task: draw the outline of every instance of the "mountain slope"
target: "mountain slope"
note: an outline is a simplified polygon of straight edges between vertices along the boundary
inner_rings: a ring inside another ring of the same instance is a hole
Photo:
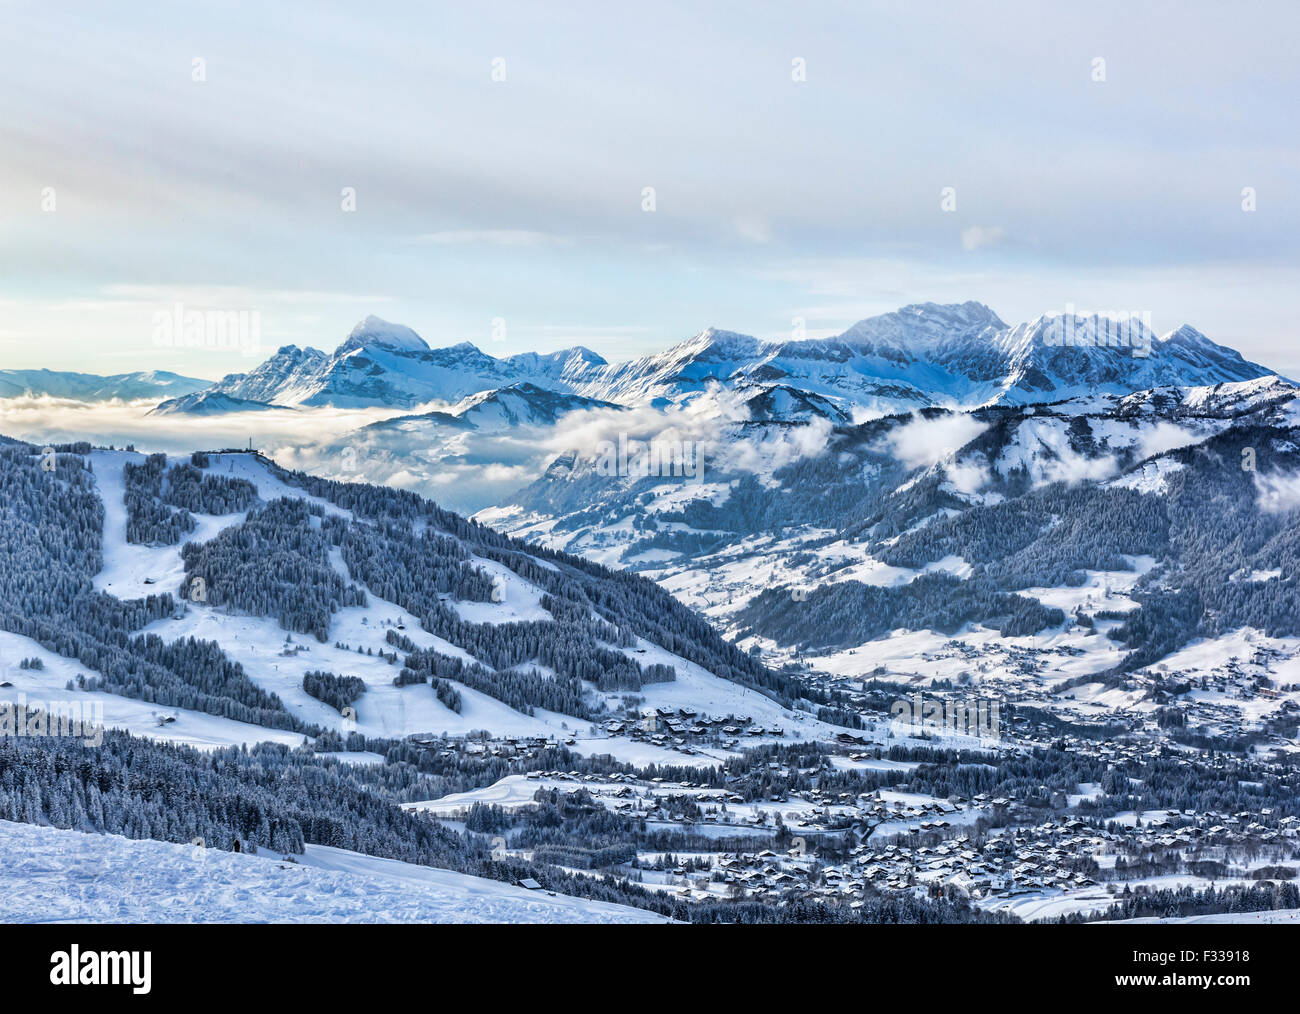
[[[595,399],[549,390],[528,382],[521,383],[469,396],[445,412],[434,412],[394,417],[365,427],[369,432],[398,429],[414,433],[419,422],[433,426],[470,427],[481,430],[498,431],[524,426],[535,427],[552,426],[570,412],[598,409],[622,411],[623,406]]]
[[[166,371],[152,370],[106,376],[41,369],[37,370],[0,370],[0,398],[27,396],[45,396],[93,402],[115,400],[129,401],[189,395],[211,387],[210,381],[187,377]]]
[[[529,548],[403,491],[320,479],[284,470],[252,453],[226,452],[184,460],[75,446],[61,449],[53,479],[41,467],[39,448],[17,443],[0,447],[3,490],[0,498],[0,627],[81,664],[97,690],[279,729],[305,732],[344,727],[341,715],[303,691],[308,671],[356,674],[367,689],[357,721],[375,736],[496,726],[554,736],[570,722],[600,721],[622,708],[622,694],[674,695],[661,687],[680,679],[697,697],[777,719],[801,692],[793,682],[723,641],[708,623],[649,581],[560,554]],[[181,544],[173,531],[177,519],[189,518],[192,541]]]
[[[212,415],[269,410],[272,406],[264,402],[246,400],[210,390],[199,392],[163,401],[149,411],[149,415],[189,414],[196,415]]]
[[[797,652],[856,647],[900,628],[954,633],[968,623],[991,625],[1005,636],[1071,626],[1070,616],[1040,612],[1035,599],[1053,608],[1061,589],[1086,585],[1092,572],[1130,573],[1140,607],[1131,625],[1114,627],[1113,638],[1133,653],[1110,661],[1130,668],[1146,666],[1190,639],[1250,626],[1273,636],[1300,636],[1300,601],[1286,565],[1297,538],[1300,403],[1295,386],[1274,376],[1242,382],[1083,397],[1046,405],[995,405],[969,412],[936,409],[835,427],[809,454],[759,475],[745,467],[718,468],[697,485],[667,476],[604,477],[578,460],[564,459],[507,505],[478,515],[525,538],[646,573],[710,616],[731,636]],[[1242,581],[1241,575],[1277,573],[1279,582]]]
[[[663,916],[630,907],[523,888],[455,872],[316,845],[307,845],[301,858],[289,864],[273,854],[258,856],[163,842],[40,827],[0,820],[0,846],[9,859],[0,875],[0,922],[168,922],[182,906],[189,921],[204,923],[341,923],[621,923],[666,922]]]

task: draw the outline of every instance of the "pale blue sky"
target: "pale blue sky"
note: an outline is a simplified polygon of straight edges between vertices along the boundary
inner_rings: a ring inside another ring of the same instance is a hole
[[[1300,20],[1294,3],[653,3],[132,3],[0,1],[0,365],[111,372],[156,367],[210,378],[254,365],[235,351],[158,350],[151,341],[153,315],[179,299],[188,309],[259,310],[264,354],[287,342],[333,348],[367,312],[411,325],[435,346],[469,339],[494,355],[584,343],[614,361],[662,348],[709,325],[782,338],[802,316],[810,336],[837,333],[859,318],[915,301],[984,300],[1009,322],[1064,308],[1149,310],[1159,332],[1186,322],[1282,371],[1300,375],[1300,347],[1292,310],[1300,267],[1300,74],[1294,52]],[[356,211],[340,210],[342,188],[356,187]],[[956,211],[941,211],[942,188],[956,188]],[[1256,188],[1257,211],[1241,210],[1245,186]],[[655,187],[656,211],[642,211],[642,188]],[[806,81],[791,80],[794,59],[806,61]],[[505,319],[505,340],[493,341],[492,318]],[[1095,57],[1105,59],[1105,82],[1093,81]],[[41,209],[44,188],[53,188],[55,211]]]

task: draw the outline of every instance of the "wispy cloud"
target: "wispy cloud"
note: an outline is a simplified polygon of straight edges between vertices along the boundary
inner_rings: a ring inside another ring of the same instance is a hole
[[[1005,232],[1001,227],[972,226],[961,230],[961,242],[964,250],[973,251],[985,247],[996,246],[1004,240]]]

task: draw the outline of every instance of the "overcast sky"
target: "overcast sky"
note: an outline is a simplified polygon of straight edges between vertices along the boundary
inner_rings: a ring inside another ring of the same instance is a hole
[[[613,361],[657,350],[711,325],[767,337],[789,337],[798,317],[811,337],[838,333],[856,320],[909,302],[983,300],[1010,322],[1064,309],[1148,311],[1161,333],[1186,322],[1284,372],[1300,376],[1300,342],[1292,310],[1300,268],[1300,13],[1295,3],[699,3],[237,3],[0,2],[0,366],[115,372],[156,367],[208,378],[248,369],[259,360],[233,350],[159,349],[152,338],[156,314],[170,309],[259,311],[263,356],[286,342],[332,349],[366,313],[409,324],[435,346],[467,340],[496,355],[585,344]],[[1244,187],[1254,188],[1255,211],[1242,210]]]

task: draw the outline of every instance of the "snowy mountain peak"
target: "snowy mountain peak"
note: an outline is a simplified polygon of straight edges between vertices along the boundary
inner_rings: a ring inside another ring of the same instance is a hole
[[[568,358],[572,358],[593,365],[606,365],[607,361],[596,352],[583,346],[575,346],[561,353],[556,353],[556,355],[562,355]]]
[[[345,341],[339,348],[340,352],[369,347],[377,346],[401,352],[415,352],[428,351],[430,347],[414,330],[404,325],[391,323],[373,315],[369,315],[354,327]]]
[[[757,354],[762,344],[759,340],[751,336],[720,329],[710,326],[669,351],[665,356],[677,352],[695,358],[716,361],[748,357]]]
[[[1204,334],[1195,328],[1188,324],[1184,324],[1176,329],[1160,337],[1160,342],[1167,342],[1172,340],[1191,341],[1201,342],[1210,340]]]
[[[839,336],[841,341],[875,347],[882,345],[904,350],[921,351],[979,334],[988,329],[1000,330],[1008,327],[989,307],[975,300],[957,304],[938,304],[930,302],[904,306],[898,310],[861,320]]]
[[[1178,347],[1212,356],[1232,356],[1240,358],[1234,350],[1217,344],[1197,329],[1187,323],[1159,338],[1160,346]]]

